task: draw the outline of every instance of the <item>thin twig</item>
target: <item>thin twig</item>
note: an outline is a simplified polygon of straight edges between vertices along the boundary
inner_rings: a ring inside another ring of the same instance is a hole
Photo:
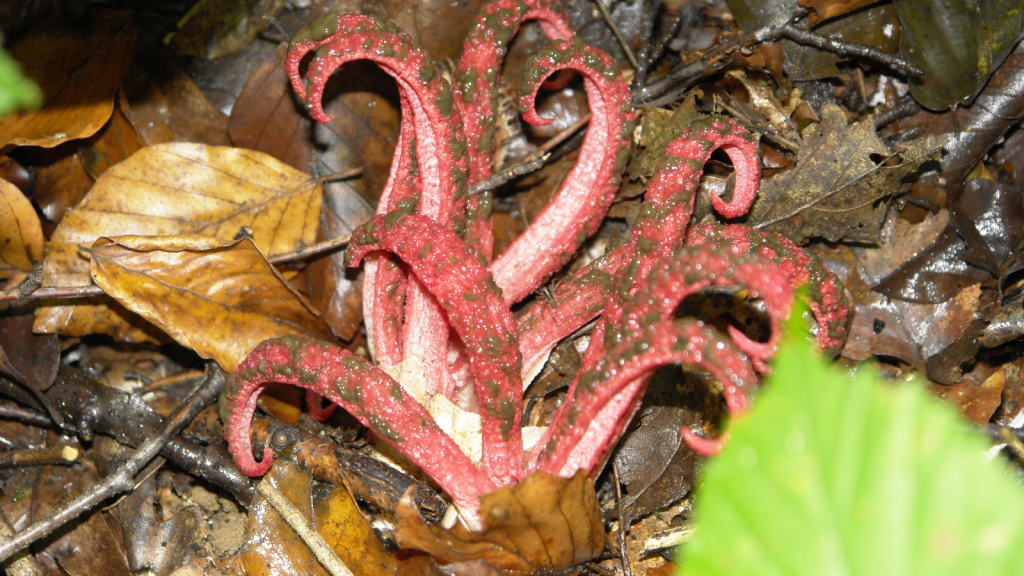
[[[224,372],[210,364],[207,378],[180,404],[174,415],[168,419],[162,432],[140,445],[133,456],[123,464],[111,475],[94,485],[60,508],[12,537],[6,537],[0,540],[0,562],[5,561],[21,550],[63,526],[107,499],[132,489],[135,485],[134,477],[162,448],[204,408],[217,399],[225,384]]]
[[[643,107],[660,107],[672,102],[689,87],[689,82],[726,65],[741,47],[785,37],[796,42],[845,56],[851,56],[874,60],[903,75],[922,75],[923,71],[914,65],[896,56],[868,46],[834,39],[793,25],[789,19],[785,18],[748,33],[742,34],[709,50],[696,61],[671,72],[661,79],[647,86],[639,92],[638,99],[646,102]]]
[[[875,127],[880,128],[892,122],[902,118],[919,112],[922,108],[912,96],[908,94],[891,108],[875,117]]]
[[[18,553],[10,560],[3,564],[4,571],[10,576],[41,576],[43,573],[30,552],[26,550]],[[5,513],[0,508],[0,537],[8,538],[14,535],[14,531]]]
[[[542,168],[550,156],[549,154],[544,154],[539,156],[533,155],[526,159],[522,162],[509,167],[489,177],[479,181],[472,185],[469,192],[471,196],[499,188],[512,180],[531,173]]]
[[[358,167],[353,169],[334,173],[311,180],[312,183],[317,183],[341,180],[349,179],[360,175],[364,172],[362,167]]]
[[[624,508],[622,502],[621,482],[620,482],[617,464],[613,460],[612,467],[616,491],[616,503],[618,511],[619,529],[618,534],[620,559],[622,560],[624,576],[632,576],[626,543],[626,537],[630,522],[624,513]]]
[[[101,296],[105,294],[102,289],[94,285],[85,285],[81,286],[61,287],[48,287],[40,288],[26,295],[22,295],[19,291],[11,291],[0,294],[0,302],[19,300],[34,300],[55,298],[68,299]]]
[[[353,572],[347,567],[296,507],[265,479],[258,484],[257,491],[280,515],[309,548],[324,567],[333,576],[354,576]]]
[[[278,255],[268,258],[268,261],[275,266],[290,262],[304,259],[340,248],[347,246],[351,239],[351,235],[349,234],[324,241],[300,250],[288,253]]]
[[[78,459],[80,452],[78,448],[71,446],[63,446],[39,449],[21,450],[13,450],[0,452],[0,469],[9,468],[18,468],[28,466],[61,465],[71,465]]]
[[[634,70],[638,69],[637,61],[630,48],[617,26],[612,19],[610,14],[604,5],[602,0],[594,0],[603,18],[617,39],[625,53],[627,58]]]
[[[578,131],[589,123],[592,113],[588,113],[583,116],[575,123],[547,141],[534,152],[534,156],[541,154],[546,154],[571,137]]]
[[[877,62],[900,74],[918,76],[923,75],[924,71],[911,63],[890,53],[868,46],[837,39],[819,34],[787,23],[780,28],[781,36],[799,43],[808,45],[843,56],[850,56],[862,58]]]
[[[49,427],[53,425],[53,421],[44,414],[33,410],[12,404],[4,403],[0,405],[0,419],[8,420],[12,420],[38,427]]]

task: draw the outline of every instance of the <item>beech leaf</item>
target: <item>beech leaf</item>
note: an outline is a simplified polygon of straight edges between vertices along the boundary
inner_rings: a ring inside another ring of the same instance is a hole
[[[321,485],[314,486],[307,472],[298,467],[289,450],[277,456],[271,469],[263,480],[278,490],[304,515],[355,576],[383,576],[395,573],[397,564],[393,556],[386,551],[377,539],[372,528],[361,515],[355,502],[345,486],[338,486],[328,490]],[[327,576],[327,572],[274,508],[258,495],[249,510],[246,532],[246,548],[239,554],[249,576],[287,574],[298,576]]]
[[[201,235],[159,237],[127,236],[98,239],[90,251],[92,258],[92,276],[96,283],[121,304],[161,328],[183,346],[194,349],[200,356],[215,359],[225,370],[233,371],[241,360],[258,344],[264,340],[289,334],[303,334],[330,340],[332,336],[325,322],[300,295],[293,290],[248,238],[232,243]]]
[[[41,259],[43,250],[43,234],[39,219],[31,203],[19,189],[8,181],[0,179],[0,273],[12,269],[31,272],[33,268],[33,259]]]
[[[681,565],[687,575],[728,574],[799,575],[803,574],[906,575],[1017,574],[1024,559],[1024,501],[1019,484],[1001,463],[985,456],[991,444],[959,418],[955,411],[933,399],[920,382],[884,383],[870,366],[861,367],[855,379],[816,355],[798,325],[800,314],[796,314],[765,388],[749,415],[734,422],[729,445],[707,468],[697,502],[696,537],[682,548]]]
[[[812,125],[803,134],[804,144],[797,156],[796,167],[763,182],[747,221],[748,225],[781,233],[802,244],[815,237],[822,237],[830,241],[878,242],[887,207],[883,200],[903,191],[903,179],[918,170],[924,162],[937,160],[944,140],[935,136],[903,144],[896,151],[890,151],[876,135],[873,121],[869,119],[848,126],[845,115],[837,105],[822,106],[822,121],[820,125]]]
[[[605,533],[600,510],[592,482],[584,471],[579,471],[571,480],[540,472],[530,475],[514,486],[504,487],[481,497],[481,512],[489,526],[482,532],[467,532],[460,523],[448,531],[435,524],[427,524],[420,517],[408,493],[400,502],[396,512],[397,520],[395,535],[401,547],[421,550],[449,562],[462,563],[481,560],[509,573],[532,574],[562,572],[598,556],[604,549]]]
[[[212,236],[224,242],[232,241],[244,225],[252,229],[254,242],[264,254],[270,256],[300,249],[315,243],[320,214],[322,185],[300,172],[267,155],[250,150],[183,143],[148,146],[105,172],[77,208],[68,212],[52,237],[44,267],[44,286],[74,286],[90,284],[89,262],[79,255],[78,245],[90,245],[101,236],[129,235],[150,236],[193,234]],[[150,337],[120,311],[115,312],[102,304],[78,304],[74,306],[41,307],[37,313],[36,331],[78,336],[98,331],[119,338],[140,341]]]
[[[24,67],[25,76],[37,83],[44,93],[44,107],[35,111],[17,112],[0,118],[0,148],[10,145],[50,148],[68,140],[88,137],[100,130],[111,116],[116,89],[133,56],[136,30],[131,14],[126,12],[98,11],[85,32],[80,25],[54,26],[52,22],[44,22],[32,29],[11,47],[12,56]]]

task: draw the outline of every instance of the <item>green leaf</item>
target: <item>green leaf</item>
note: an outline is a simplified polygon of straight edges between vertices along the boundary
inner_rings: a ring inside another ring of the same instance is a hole
[[[919,382],[884,383],[865,365],[853,380],[813,353],[807,340],[791,322],[789,335],[774,366],[775,371],[751,413],[735,422],[728,447],[708,466],[703,485],[698,492],[696,537],[682,548],[682,572],[689,576],[712,574],[760,575],[909,575],[1019,574],[1024,560],[1024,498],[1021,486],[998,461],[988,461],[985,453],[990,445],[951,410],[935,401]]]
[[[902,49],[904,57],[925,71],[925,76],[911,80],[911,93],[918,102],[931,109],[944,109],[954,104],[969,105],[983,87],[990,76],[1003,61],[1020,38],[1024,25],[1024,3],[1020,0],[978,0],[970,1],[926,0],[896,0],[895,4],[902,26]]]
[[[31,80],[25,77],[17,63],[4,50],[0,49],[0,116],[6,115],[17,110],[38,108],[42,105],[43,95],[38,86]]]

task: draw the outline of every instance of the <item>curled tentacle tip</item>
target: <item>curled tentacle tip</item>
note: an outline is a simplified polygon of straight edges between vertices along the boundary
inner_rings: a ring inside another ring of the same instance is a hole
[[[252,477],[256,477],[264,475],[270,468],[273,462],[274,453],[271,448],[265,446],[262,458],[258,462],[252,458],[250,449],[248,452],[248,461],[246,461],[245,452],[240,451],[236,452],[235,462],[239,469],[247,476]]]
[[[717,456],[722,450],[728,438],[728,432],[718,439],[712,439],[701,437],[684,425],[681,429],[681,435],[684,442],[697,453],[703,456],[708,457]]]

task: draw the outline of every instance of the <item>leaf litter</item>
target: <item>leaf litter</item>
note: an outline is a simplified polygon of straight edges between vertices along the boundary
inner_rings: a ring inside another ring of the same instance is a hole
[[[335,123],[316,129],[284,83],[283,48],[268,46],[330,9],[357,10],[343,2],[253,3],[246,15],[214,2],[202,2],[169,43],[179,54],[228,55],[214,62],[184,59],[156,46],[152,21],[93,7],[87,34],[65,34],[30,10],[12,31],[11,52],[48,96],[44,108],[0,119],[6,181],[0,183],[0,264],[6,294],[34,276],[45,288],[101,287],[83,300],[50,298],[38,304],[36,329],[61,336],[27,336],[26,304],[4,310],[0,394],[17,401],[6,418],[51,418],[77,423],[62,430],[77,440],[4,421],[0,433],[6,447],[38,448],[69,443],[86,449],[84,463],[71,468],[39,467],[4,471],[4,512],[16,532],[40,517],[36,491],[60,507],[63,485],[89,486],[110,472],[121,457],[108,438],[137,443],[59,400],[72,392],[130,423],[142,418],[144,401],[170,412],[203,356],[230,370],[262,339],[298,331],[343,340],[359,356],[373,349],[361,331],[361,280],[344,267],[340,252],[277,269],[266,259],[349,234],[368,218],[392,169],[392,151],[399,140],[398,92],[376,68],[353,66],[327,107]],[[934,24],[906,17],[926,0],[888,7],[864,9],[851,2],[815,2],[808,22],[816,32],[894,52],[894,30],[904,27],[902,55],[925,68],[924,82],[897,76],[862,55],[771,40],[733,57],[730,75],[709,75],[719,61],[685,49],[704,33],[704,50],[731,39],[737,21],[751,28],[770,24],[747,16],[744,1],[677,7],[648,15],[616,6],[611,15],[642,64],[651,91],[678,69],[694,66],[673,104],[644,112],[625,186],[591,247],[550,280],[552,290],[606,247],[614,248],[637,218],[641,196],[669,141],[696,117],[724,109],[758,130],[765,175],[747,223],[810,246],[845,283],[855,311],[841,362],[880,359],[879,371],[899,379],[912,372],[931,379],[930,389],[977,423],[1012,424],[1024,405],[1024,385],[1020,379],[1021,275],[1019,148],[1019,55],[997,36],[974,38],[974,24],[952,13],[967,47],[945,71],[922,34]],[[720,391],[699,374],[660,374],[591,493],[521,482],[524,493],[486,506],[507,511],[520,504],[544,513],[561,496],[585,534],[577,549],[546,548],[545,522],[531,528],[510,524],[476,535],[423,522],[412,503],[369,505],[283,461],[270,474],[290,474],[286,487],[309,485],[311,520],[344,556],[371,573],[438,573],[477,574],[530,573],[596,559],[578,569],[640,574],[671,570],[671,545],[691,535],[693,494],[703,461],[681,441],[680,427],[712,435],[725,428]],[[242,523],[255,535],[279,516],[262,504],[251,504],[252,487],[224,457],[201,456],[195,430],[174,442],[167,462],[112,512],[98,512],[60,538],[31,549],[44,572],[115,574],[146,567],[158,574],[277,572],[277,560],[320,571],[301,540],[271,553],[254,535],[241,553]],[[382,9],[437,56],[458,57],[463,35],[481,4],[390,3]],[[571,164],[554,158],[541,172],[498,191],[496,248],[506,246],[544,206]],[[297,422],[269,425],[266,438],[280,453],[293,439],[292,425],[331,437],[327,445],[369,454],[377,450],[358,425],[339,414],[325,426],[307,418],[299,395],[283,394],[272,411]],[[719,301],[686,308],[723,328],[733,324],[756,336],[764,317],[742,294],[719,294]],[[546,424],[580,365],[555,359],[537,385],[531,423]],[[625,50],[590,5],[565,3],[575,25],[588,24],[586,36],[626,62]],[[547,93],[546,111],[566,126],[583,113],[578,80]],[[514,43],[506,67],[514,77],[544,36],[528,25]],[[715,156],[702,188],[732,192],[729,161]],[[958,110],[885,117],[914,98],[927,109],[974,100]],[[93,378],[120,382],[130,396],[99,401]],[[113,339],[135,363],[104,358],[97,335]],[[317,177],[361,165],[363,178],[323,185]],[[555,132],[508,124],[534,147]],[[205,481],[219,487],[207,504],[188,509],[182,499],[203,500]],[[40,338],[52,349],[37,358],[20,343]],[[694,212],[703,224],[714,219],[702,195]],[[570,138],[556,153],[571,161],[579,142]],[[452,552],[444,542],[454,534],[465,539]],[[220,451],[215,435],[202,437],[210,451]],[[397,552],[396,547],[425,549],[431,556]],[[974,56],[991,48],[997,57],[983,62]],[[345,472],[366,486],[365,471]],[[779,4],[793,15],[796,2]]]

